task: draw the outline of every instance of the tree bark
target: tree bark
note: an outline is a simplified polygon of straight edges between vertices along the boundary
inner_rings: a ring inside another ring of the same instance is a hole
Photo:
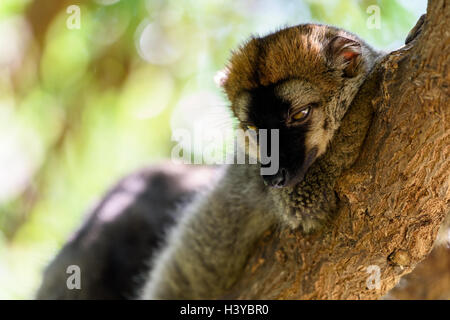
[[[414,271],[402,278],[397,286],[388,293],[385,299],[415,300],[419,299],[424,300],[432,300],[445,299],[450,300],[450,249],[443,246],[435,247],[430,255],[415,268]]]
[[[429,2],[426,18],[420,34],[407,45],[389,54],[378,64],[358,95],[352,107],[354,113],[367,113],[370,122],[369,108],[373,108],[374,116],[360,156],[351,169],[346,171],[337,181],[335,188],[339,198],[339,209],[331,226],[323,232],[307,236],[287,229],[275,229],[268,232],[258,244],[243,275],[229,296],[233,298],[250,299],[378,299],[398,283],[401,277],[411,272],[419,262],[426,258],[431,250],[441,223],[449,211],[450,134],[449,99],[449,77],[448,72],[450,45],[450,5],[448,0],[434,0]],[[352,126],[351,116],[347,116],[342,126]]]

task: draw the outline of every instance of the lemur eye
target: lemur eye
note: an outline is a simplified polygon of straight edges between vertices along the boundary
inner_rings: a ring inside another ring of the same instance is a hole
[[[307,106],[309,107],[304,108],[298,112],[293,115],[292,118],[293,119],[297,121],[302,121],[306,120],[306,119],[309,115],[311,111],[311,106]]]
[[[247,129],[256,131],[258,129],[256,127],[251,125],[247,125]]]

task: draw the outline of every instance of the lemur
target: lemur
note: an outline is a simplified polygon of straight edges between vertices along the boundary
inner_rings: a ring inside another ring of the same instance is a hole
[[[253,38],[233,55],[224,84],[241,127],[251,129],[277,127],[282,130],[282,169],[277,175],[260,177],[258,166],[231,166],[223,169],[221,181],[215,183],[209,192],[198,194],[214,181],[220,169],[209,167],[162,165],[139,171],[120,181],[89,214],[86,221],[55,258],[46,270],[43,282],[37,294],[37,299],[114,299],[133,298],[141,285],[143,274],[148,273],[147,261],[152,260],[155,268],[142,294],[142,298],[220,298],[240,272],[253,243],[268,225],[278,224],[311,232],[321,226],[329,217],[334,205],[333,185],[335,176],[355,159],[365,129],[358,126],[355,131],[359,137],[345,137],[352,146],[350,151],[332,149],[333,143],[326,149],[354,95],[374,63],[382,56],[355,36],[335,28],[313,25],[304,25],[284,30],[264,38]],[[82,270],[82,290],[69,290],[66,285],[67,266],[78,264]],[[159,254],[155,254],[164,238],[166,229],[183,217],[182,224],[175,226],[165,247]],[[450,215],[442,226],[438,242],[444,242],[450,222]],[[277,117],[284,122],[286,116],[295,121],[283,127],[280,123],[274,123]],[[407,38],[406,42],[411,42],[421,25],[420,21]]]
[[[268,228],[276,224],[310,233],[319,229],[327,222],[335,207],[334,181],[356,158],[360,146],[365,132],[359,132],[357,142],[349,138],[349,144],[353,144],[351,151],[327,149],[354,97],[375,63],[383,54],[373,49],[354,34],[330,26],[314,24],[304,24],[281,30],[263,37],[253,37],[233,54],[226,69],[223,87],[231,104],[231,109],[243,130],[279,129],[279,170],[273,175],[260,175],[262,165],[238,164],[225,166],[221,179],[207,192],[199,195],[183,211],[181,219],[168,235],[166,244],[153,261],[153,266],[140,297],[144,299],[208,299],[223,298],[242,272],[254,244]],[[251,154],[262,146],[254,140],[241,147]]]
[[[38,299],[53,299],[64,300],[81,299],[85,300],[126,299],[134,298],[138,289],[142,287],[142,278],[148,270],[147,262],[162,243],[167,229],[176,223],[182,211],[177,208],[192,200],[195,194],[214,181],[219,169],[214,166],[189,165],[183,166],[167,163],[163,163],[141,169],[123,178],[89,211],[83,224],[71,237],[45,270],[42,283],[35,296]],[[70,265],[77,265],[81,271],[81,289],[69,289],[66,283],[69,276],[67,270]]]

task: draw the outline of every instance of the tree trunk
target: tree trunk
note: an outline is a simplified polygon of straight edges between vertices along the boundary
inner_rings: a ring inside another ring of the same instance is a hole
[[[450,45],[450,5],[448,0],[434,0],[429,2],[427,15],[421,33],[412,42],[386,56],[376,67],[355,100],[352,112],[367,112],[371,107],[375,113],[360,156],[352,168],[348,170],[338,179],[335,188],[340,200],[338,212],[330,228],[323,232],[308,236],[289,230],[270,230],[258,244],[243,275],[234,288],[231,298],[252,299],[378,299],[398,283],[401,277],[412,271],[418,263],[427,257],[430,252],[442,221],[449,212],[450,133],[449,100],[449,77],[448,72]],[[347,115],[342,126],[352,126]],[[275,270],[285,270],[281,274]]]

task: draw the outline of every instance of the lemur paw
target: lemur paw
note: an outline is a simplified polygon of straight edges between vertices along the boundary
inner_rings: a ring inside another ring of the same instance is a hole
[[[303,187],[303,188],[282,189],[274,190],[276,202],[284,209],[279,211],[281,223],[292,229],[299,230],[305,233],[310,233],[318,230],[325,226],[332,216],[336,208],[336,197],[334,191],[331,189],[326,189],[322,188],[321,192],[316,192],[320,190],[319,188],[315,190]]]

